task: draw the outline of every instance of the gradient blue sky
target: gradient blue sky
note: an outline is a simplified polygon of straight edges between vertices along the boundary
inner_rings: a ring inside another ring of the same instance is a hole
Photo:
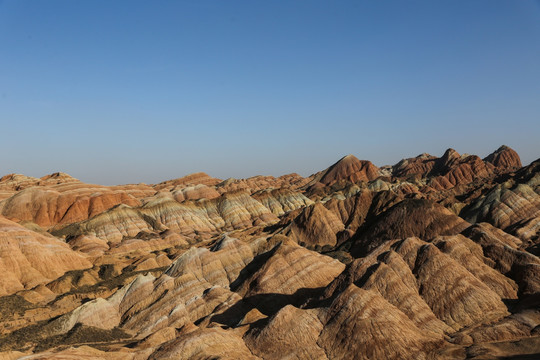
[[[503,143],[517,150],[526,164],[540,156],[540,1],[427,1],[146,1],[0,0],[0,175],[14,172],[37,176],[61,170],[85,181],[103,184],[157,182],[202,170],[216,177],[245,177],[261,174],[280,175],[294,171],[306,176],[326,167],[348,153],[382,166],[425,152],[440,156],[447,147],[484,157]]]

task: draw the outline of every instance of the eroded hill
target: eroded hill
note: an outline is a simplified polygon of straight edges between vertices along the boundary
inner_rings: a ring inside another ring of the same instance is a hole
[[[152,185],[141,184],[105,186],[86,184],[62,172],[38,178],[10,173],[0,180],[0,357],[10,359],[100,358],[111,359],[431,359],[486,359],[516,356],[529,359],[540,355],[540,159],[523,167],[517,152],[504,145],[483,159],[449,149],[440,157],[424,154],[381,168],[350,155],[306,179],[298,174],[219,180],[202,172]]]

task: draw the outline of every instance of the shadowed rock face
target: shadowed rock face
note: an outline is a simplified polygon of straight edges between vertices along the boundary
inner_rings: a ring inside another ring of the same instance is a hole
[[[540,168],[538,160],[523,168],[514,150],[503,146],[483,159],[448,149],[441,158],[425,154],[380,168],[350,155],[322,171],[306,178],[296,174],[220,180],[201,172],[154,185],[139,184],[112,186],[89,185],[61,172],[37,178],[14,174],[0,178],[0,359],[28,358],[195,359],[464,359],[479,356],[533,356],[540,353]]]
[[[337,233],[345,228],[340,219],[333,213],[325,208],[320,202],[303,209],[302,213],[294,220],[289,230],[288,235],[299,243],[310,247],[327,245],[332,246],[336,245],[337,241]]]
[[[359,241],[357,240],[352,250],[356,254],[363,254],[367,253],[379,245],[382,241],[416,236],[425,239],[430,239],[438,235],[448,235],[457,234],[471,225],[441,205],[429,200],[419,199],[405,199],[378,216],[373,223],[365,231],[361,232]]]

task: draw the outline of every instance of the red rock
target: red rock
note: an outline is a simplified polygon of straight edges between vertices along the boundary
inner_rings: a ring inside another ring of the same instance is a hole
[[[499,149],[487,156],[483,161],[493,164],[497,168],[506,171],[513,171],[518,169],[522,167],[521,161],[519,155],[512,149],[506,145],[502,145]]]

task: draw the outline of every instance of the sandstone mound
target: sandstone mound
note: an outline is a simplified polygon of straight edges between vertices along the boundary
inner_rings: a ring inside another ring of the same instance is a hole
[[[306,178],[296,174],[221,180],[199,173],[153,185],[137,184],[113,186],[89,185],[60,172],[39,179],[13,174],[0,178],[0,215],[0,239],[0,269],[5,273],[0,283],[0,357],[149,359],[168,358],[327,359],[420,359],[530,356],[540,353],[540,258],[540,160],[522,168],[518,154],[504,145],[483,160],[474,155],[461,155],[451,148],[440,158],[425,154],[380,168],[349,155],[325,170]]]
[[[125,238],[134,237],[142,231],[152,232],[170,229],[184,235],[192,235],[202,233],[214,233],[224,230],[231,230],[260,225],[268,225],[277,221],[277,217],[260,203],[252,198],[244,191],[225,193],[217,198],[207,200],[178,202],[167,197],[154,197],[140,208],[132,208],[126,205],[117,206],[88,220],[70,225],[56,231],[55,234],[66,236],[93,235],[111,242],[118,242]]]
[[[185,333],[180,333],[179,337],[161,348],[148,359],[164,359],[169,358],[190,360],[191,359],[221,359],[225,360],[248,359],[261,359],[252,354],[240,337],[234,336],[231,333],[219,328],[212,328],[208,329],[198,329]]]
[[[513,227],[510,231],[525,241],[533,238],[537,238],[540,230],[540,195],[534,191],[531,187],[525,184],[519,184],[512,188],[508,188],[505,184],[499,184],[490,191],[484,196],[478,199],[462,212],[462,216],[469,221],[474,223],[479,222],[488,222],[501,229],[508,230],[512,225]]]
[[[344,226],[340,219],[335,214],[328,210],[320,203],[316,203],[305,208],[302,212],[293,222],[286,234],[299,243],[312,248],[316,246],[322,247],[326,245],[335,246],[337,242],[337,232],[344,230]]]
[[[412,175],[419,175],[420,177],[424,177],[431,172],[438,158],[429,154],[425,153],[413,158],[404,159],[392,167],[392,172],[394,176],[399,177],[406,177]]]
[[[40,284],[46,283],[59,277],[68,271],[91,267],[90,263],[80,254],[70,249],[68,245],[53,237],[38,234],[0,216],[0,269],[2,273],[2,279],[0,283],[0,295],[7,295],[23,289],[28,289]]]
[[[245,179],[235,179],[231,178],[219,183],[216,187],[219,192],[223,193],[231,191],[244,190],[250,193],[254,193],[261,190],[272,189],[291,189],[293,190],[301,187],[308,183],[311,180],[308,178],[304,178],[297,174],[294,173],[281,176],[277,178],[270,176],[256,176]]]
[[[348,285],[355,284],[361,288],[375,290],[391,303],[398,308],[421,329],[441,338],[443,334],[479,323],[489,323],[509,315],[506,306],[501,299],[516,298],[517,284],[486,264],[490,260],[482,255],[482,248],[462,236],[437,238],[432,245],[416,238],[387,242],[376,249],[364,258],[357,259],[348,266],[347,270],[330,285],[326,291],[326,297],[339,292]]]
[[[301,193],[287,189],[269,189],[265,190],[261,190],[253,194],[253,198],[261,203],[272,212],[275,216],[281,216],[288,212],[304,207],[313,203],[313,202]]]
[[[496,168],[513,171],[518,169],[522,167],[521,161],[519,155],[512,149],[505,145],[503,145],[485,158],[484,161],[493,164]]]
[[[241,191],[225,193],[218,198],[207,200],[203,200],[195,202],[187,202],[180,204],[173,201],[158,201],[146,203],[142,210],[144,213],[159,221],[162,224],[171,229],[177,230],[184,234],[190,234],[194,232],[214,232],[223,229],[235,229],[257,225],[263,225],[270,224],[277,221],[277,217],[261,204],[249,196],[247,192]]]
[[[470,225],[465,221],[447,209],[440,205],[431,201],[422,199],[406,199],[395,205],[380,215],[376,219],[366,230],[361,233],[359,238],[354,245],[352,250],[353,254],[359,255],[367,253],[378,246],[386,240],[399,239],[415,236],[425,239],[429,239],[439,235],[447,235],[458,234]]]
[[[39,185],[44,185],[63,184],[68,183],[79,182],[79,180],[75,178],[68,174],[61,172],[58,172],[47,175],[46,175],[40,178]]]
[[[270,257],[253,274],[243,281],[239,287],[235,288],[238,293],[245,297],[273,293],[288,295],[293,295],[304,289],[315,289],[323,287],[327,285],[344,269],[344,265],[338,261],[326,256],[320,255],[298,246],[294,244],[279,244],[270,253]]]
[[[203,184],[201,185],[213,186],[221,182],[221,180],[214,178],[203,172],[198,172],[200,173],[195,173],[179,178],[162,182],[153,186],[156,190],[160,190],[170,188],[177,186],[196,185]]]
[[[461,185],[468,185],[480,179],[484,179],[492,177],[497,173],[507,173],[521,168],[521,162],[518,154],[514,150],[504,145],[482,160],[477,155],[461,155],[453,149],[448,149],[441,158],[434,157],[428,154],[422,154],[414,158],[404,159],[392,167],[392,175],[399,178],[405,178],[413,176],[419,179],[429,179],[429,186],[439,191]]]
[[[171,191],[172,196],[176,201],[181,202],[187,200],[212,199],[220,196],[219,192],[218,192],[213,188],[202,184],[192,185],[186,187],[172,188]]]
[[[74,184],[69,184],[53,187],[33,187],[21,191],[0,203],[0,213],[9,218],[26,221],[31,221],[43,227],[49,227],[59,224],[68,224],[85,220],[113,207],[119,204],[124,204],[137,207],[141,203],[132,196],[122,191],[112,191],[105,187],[89,185],[78,182]]]
[[[460,156],[454,149],[448,149],[442,157],[436,161],[432,170],[428,175],[432,177],[429,183],[430,186],[438,190],[448,189],[461,184],[471,184],[475,179],[488,178],[493,174],[494,166],[481,160],[477,155]]]
[[[536,294],[540,292],[540,280],[537,275],[540,271],[540,259],[526,251],[522,251],[518,249],[519,240],[515,239],[507,234],[498,229],[494,228],[488,224],[477,224],[463,231],[463,234],[477,243],[482,247],[484,255],[490,260],[491,266],[506,276],[514,280],[518,285],[520,294]]]
[[[344,180],[355,183],[359,181],[370,181],[376,179],[379,175],[379,169],[369,161],[357,159],[354,155],[347,155],[331,166],[327,169],[319,173],[314,175],[314,180],[311,182],[319,182],[327,186],[332,185],[341,180]]]
[[[364,190],[351,197],[344,199],[332,199],[326,202],[324,206],[338,217],[347,229],[354,231],[358,229],[365,221],[370,211],[374,196],[372,192]]]
[[[0,178],[0,189],[5,191],[6,190],[17,191],[22,190],[29,187],[37,185],[39,183],[40,179],[33,177],[27,176],[20,174],[9,174]]]
[[[381,358],[390,359],[401,359],[405,358],[416,359],[426,358],[425,354],[439,345],[441,341],[426,334],[419,330],[405,315],[374,291],[360,289],[351,284],[334,300],[329,308],[323,312],[322,319],[326,324],[320,335],[318,343],[324,346],[329,358],[336,359],[348,359],[358,353],[363,354],[367,358],[377,359]]]
[[[375,291],[360,289],[353,284],[340,293],[327,308],[318,308],[307,310],[297,309],[291,306],[286,306],[273,316],[265,327],[246,334],[246,343],[255,354],[271,359],[287,357],[329,359],[347,359],[354,358],[361,354],[364,358],[375,359],[424,359],[429,351],[437,347],[443,341],[423,333],[402,313],[383,298]]]

